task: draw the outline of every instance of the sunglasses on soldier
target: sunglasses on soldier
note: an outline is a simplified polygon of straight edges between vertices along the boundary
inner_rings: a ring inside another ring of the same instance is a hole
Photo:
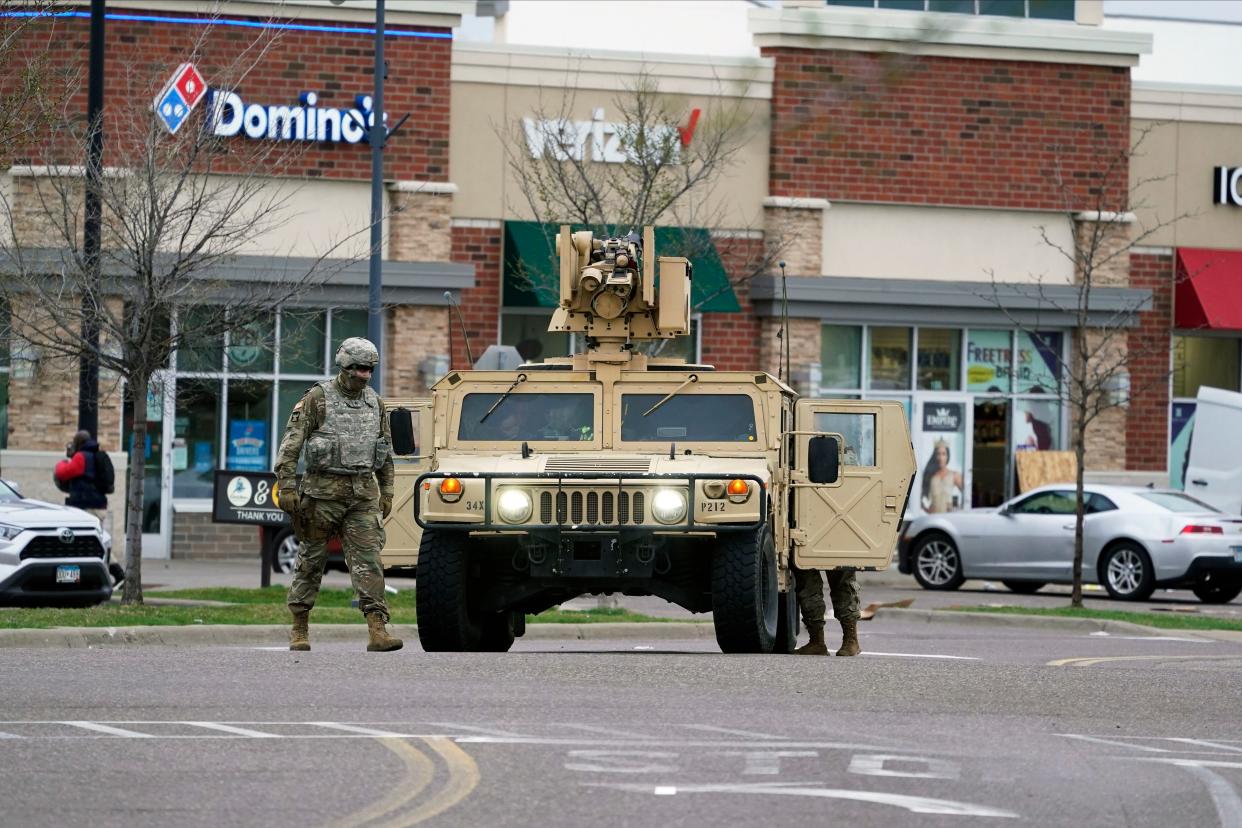
[[[368,364],[354,364],[346,366],[345,370],[350,371],[358,371],[373,372],[375,366]]]

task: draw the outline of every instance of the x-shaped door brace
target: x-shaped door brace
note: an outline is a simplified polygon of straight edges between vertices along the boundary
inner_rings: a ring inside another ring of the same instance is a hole
[[[808,533],[806,546],[813,549],[816,543],[832,530],[839,523],[843,523],[852,529],[859,539],[865,542],[869,550],[875,549],[877,542],[866,533],[850,515],[850,510],[861,501],[873,490],[881,486],[882,480],[872,479],[868,485],[860,489],[842,509],[831,497],[832,488],[796,484],[795,488],[800,491],[809,491],[831,508],[837,511],[835,519],[828,522],[826,526],[813,537]],[[800,519],[797,526],[807,532],[807,528]],[[800,517],[805,514],[806,507],[799,507]],[[799,503],[806,503],[801,498]]]

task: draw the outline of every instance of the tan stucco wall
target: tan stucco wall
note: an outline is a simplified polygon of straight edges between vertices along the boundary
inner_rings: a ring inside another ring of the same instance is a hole
[[[744,143],[734,163],[689,214],[687,224],[698,220],[716,227],[759,229],[763,226],[762,200],[767,194],[768,146],[768,103],[771,81],[771,64],[757,60],[747,65],[735,60],[722,67],[704,59],[626,56],[590,59],[561,50],[508,47],[457,46],[454,51],[451,109],[451,181],[460,188],[454,199],[454,216],[468,218],[527,219],[531,217],[507,165],[504,141],[523,117],[557,115],[566,103],[571,120],[591,120],[594,109],[604,109],[604,121],[621,119],[616,100],[626,94],[636,76],[645,70],[660,82],[660,91],[674,108],[688,113],[695,108],[702,110],[699,136],[710,118],[723,109],[739,106],[745,118]],[[524,140],[514,149],[527,153]]]
[[[1242,207],[1213,204],[1213,169],[1217,166],[1242,167],[1242,125],[1167,122],[1153,125],[1149,122],[1135,123],[1135,130],[1152,126],[1132,164],[1132,180],[1135,184],[1135,210],[1140,228],[1155,230],[1141,242],[1147,246],[1226,248],[1235,249],[1242,245]]]
[[[258,221],[264,231],[246,239],[237,254],[245,255],[292,256],[317,256],[326,254],[331,258],[367,257],[369,246],[370,204],[370,183],[365,182],[288,179],[269,179],[268,190],[242,210],[243,215],[251,215],[260,209],[265,200],[274,200],[281,205],[279,222]],[[222,177],[225,187],[231,179]],[[385,234],[385,254],[387,249],[387,238]]]
[[[823,270],[824,275],[937,280],[990,281],[994,271],[997,282],[1020,283],[1068,284],[1073,282],[1073,261],[1041,239],[1040,226],[1044,227],[1049,239],[1065,251],[1072,251],[1072,227],[1068,216],[1054,213],[858,204],[834,201],[825,215]]]

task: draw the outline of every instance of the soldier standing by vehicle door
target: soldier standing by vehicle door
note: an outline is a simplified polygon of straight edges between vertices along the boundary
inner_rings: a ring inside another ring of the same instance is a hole
[[[333,535],[339,536],[361,611],[366,615],[369,633],[368,651],[390,651],[402,648],[402,641],[387,634],[389,613],[385,598],[381,554],[385,541],[383,521],[392,509],[394,478],[390,433],[384,403],[368,383],[379,356],[376,347],[365,338],[347,338],[336,352],[337,377],[315,384],[294,407],[279,449],[275,472],[278,480],[280,508],[291,515],[301,548],[287,602],[293,616],[290,650],[310,650],[308,620],[318,593],[327,558],[327,540]],[[306,472],[299,486],[295,477],[299,456],[305,451]]]
[[[836,652],[836,656],[854,656],[861,653],[857,635],[857,625],[860,618],[860,593],[856,572],[853,568],[843,567],[824,572],[827,578],[834,614],[841,626],[843,635],[841,648]],[[801,570],[794,568],[798,604],[811,641],[794,651],[800,655],[828,655],[824,634],[826,605],[824,600],[823,583],[819,570]]]

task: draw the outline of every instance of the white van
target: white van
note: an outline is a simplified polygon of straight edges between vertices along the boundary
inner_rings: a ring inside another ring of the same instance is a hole
[[[1209,387],[1199,387],[1187,463],[1183,479],[1186,493],[1230,515],[1242,515],[1242,394]]]

